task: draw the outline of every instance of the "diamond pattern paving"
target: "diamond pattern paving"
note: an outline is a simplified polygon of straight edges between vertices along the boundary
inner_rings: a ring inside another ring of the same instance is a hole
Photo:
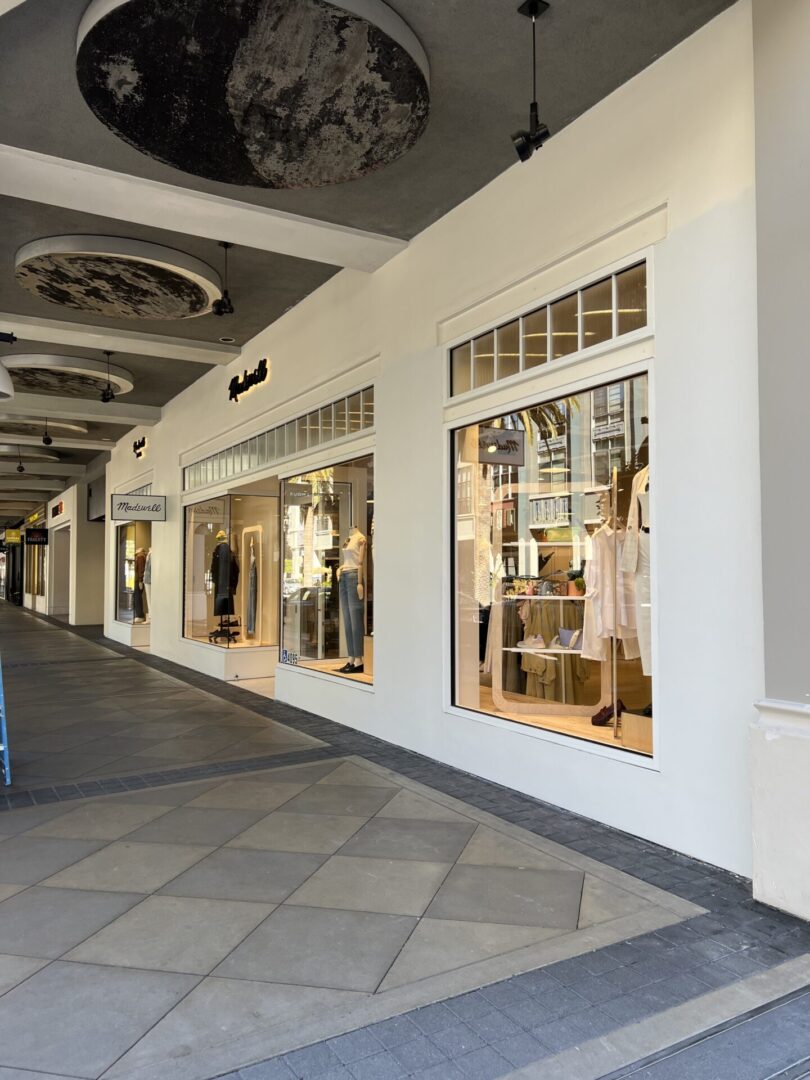
[[[359,759],[333,760],[258,773],[50,807],[6,812],[10,836],[0,842],[0,884],[14,890],[0,904],[0,976],[7,991],[0,1001],[0,1066],[92,1078],[152,1068],[171,1076],[172,1060],[202,1061],[214,1051],[230,1067],[253,1055],[292,1049],[308,1030],[314,1039],[439,997],[592,948],[595,929],[606,944],[625,935],[627,916],[666,926],[697,910],[578,855],[544,845],[538,838]],[[423,1035],[383,1049],[403,1075],[444,1061],[436,1042]],[[441,1039],[464,1048],[485,1072],[492,1048],[457,1015]],[[394,1075],[387,1056],[362,1066],[367,1075]],[[60,1060],[49,1047],[54,1030],[65,1047]],[[116,1008],[127,1015],[123,1025],[111,1020]],[[522,1028],[502,1031],[514,1043]],[[99,1033],[106,1020],[117,1031]]]

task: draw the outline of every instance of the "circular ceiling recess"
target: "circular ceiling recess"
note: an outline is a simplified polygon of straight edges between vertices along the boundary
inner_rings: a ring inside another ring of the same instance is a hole
[[[11,373],[15,390],[76,398],[83,397],[95,397],[107,386],[107,364],[100,361],[84,357],[44,354],[16,354],[3,357],[0,363]],[[109,374],[110,385],[116,396],[128,393],[134,388],[134,380],[131,373],[115,365],[110,365]]]
[[[0,413],[0,437],[19,435],[25,435],[42,436],[46,422],[45,418],[39,419],[21,418],[17,415]],[[47,425],[49,432],[65,435],[88,435],[88,428],[86,424],[79,422],[48,418]]]
[[[182,252],[147,242],[116,237],[94,236],[60,236],[36,240],[20,248],[15,255],[16,280],[20,286],[44,300],[68,308],[111,318],[166,320],[187,318],[207,314],[213,302],[221,297],[221,281],[215,270],[199,260]]]
[[[320,0],[93,0],[82,19],[78,36],[77,71],[80,90],[95,115],[118,136],[152,158],[199,177],[232,184],[273,188],[310,188],[351,180],[390,164],[411,148],[423,132],[429,116],[429,67],[423,48],[406,23],[383,0],[346,0],[340,5]]]

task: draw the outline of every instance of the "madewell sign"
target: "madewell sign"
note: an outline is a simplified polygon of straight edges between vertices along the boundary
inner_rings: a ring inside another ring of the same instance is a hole
[[[147,495],[143,496],[133,495],[122,495],[112,494],[111,499],[111,520],[118,521],[166,521],[166,496]]]
[[[237,402],[241,396],[267,380],[268,376],[268,360],[264,357],[253,371],[244,371],[241,377],[237,375],[233,376],[229,384],[229,400]]]

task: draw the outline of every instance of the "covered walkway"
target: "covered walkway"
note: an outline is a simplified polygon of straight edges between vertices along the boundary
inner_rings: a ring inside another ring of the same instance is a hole
[[[760,1078],[776,1075],[807,1056],[810,1032],[805,993],[810,977],[810,929],[751,901],[748,882],[279,703],[100,639],[95,630],[76,633],[3,604],[0,626],[16,778],[0,821],[0,1080],[131,1078],[137,1080],[279,1079],[366,1080],[614,1076]]]

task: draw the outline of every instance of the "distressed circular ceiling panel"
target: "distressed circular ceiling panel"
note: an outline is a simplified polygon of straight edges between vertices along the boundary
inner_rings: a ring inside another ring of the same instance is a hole
[[[15,390],[76,398],[81,397],[96,397],[107,385],[107,364],[91,358],[48,354],[15,354],[2,358],[2,364],[11,374]],[[109,373],[109,382],[116,396],[130,392],[134,386],[133,374],[120,367],[110,364]]]
[[[54,453],[34,447],[24,446],[20,446],[10,443],[0,443],[0,459],[12,458],[24,461],[36,461],[59,462],[59,456]]]
[[[351,180],[390,164],[411,148],[423,132],[429,116],[429,66],[423,49],[406,22],[381,0],[346,0],[339,5],[322,0],[93,0],[83,18],[78,33],[77,76],[82,95],[99,120],[124,140],[152,158],[191,174],[225,183],[273,188],[309,188]]]
[[[207,314],[213,302],[221,296],[221,281],[215,270],[192,256],[163,246],[126,238],[98,236],[60,236],[36,240],[18,249],[15,258],[16,279],[19,285],[44,300],[65,307],[111,318],[167,320],[187,318]]]
[[[20,435],[42,436],[45,425],[45,419],[22,417],[12,414],[0,413],[0,437]],[[67,435],[87,435],[89,430],[86,424],[78,421],[72,421],[48,418],[47,425],[49,433]]]

